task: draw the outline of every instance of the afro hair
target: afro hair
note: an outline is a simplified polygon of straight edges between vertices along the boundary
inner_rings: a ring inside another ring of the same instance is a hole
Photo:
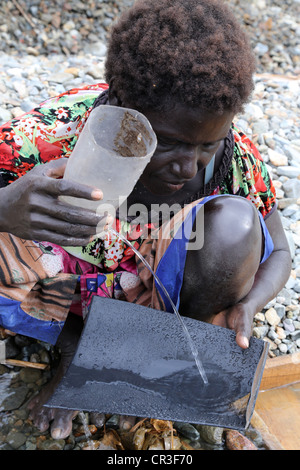
[[[241,112],[244,104],[249,100],[253,87],[253,74],[255,70],[255,59],[248,39],[242,28],[225,3],[219,0],[137,0],[132,7],[123,13],[112,29],[108,47],[106,63],[106,79],[108,83],[113,79],[114,86],[122,103],[140,110],[152,109],[159,110],[169,108],[175,100],[189,106],[221,114],[225,111]]]

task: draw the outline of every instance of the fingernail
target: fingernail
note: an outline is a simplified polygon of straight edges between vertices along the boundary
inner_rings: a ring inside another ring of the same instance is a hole
[[[92,198],[95,199],[102,199],[103,195],[102,191],[100,190],[93,190],[91,194]]]

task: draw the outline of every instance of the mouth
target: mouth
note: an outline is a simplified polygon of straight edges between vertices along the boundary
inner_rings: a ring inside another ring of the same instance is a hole
[[[172,191],[178,191],[183,188],[183,186],[187,183],[185,182],[171,182],[164,180],[162,180],[163,185],[168,188]]]

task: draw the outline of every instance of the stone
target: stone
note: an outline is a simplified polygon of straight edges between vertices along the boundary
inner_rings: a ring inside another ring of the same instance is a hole
[[[262,119],[264,115],[262,110],[260,106],[250,102],[250,103],[245,106],[245,113],[249,119],[255,120]],[[245,122],[247,122],[246,120]]]
[[[14,388],[9,388],[9,395],[4,396],[6,397],[1,397],[0,405],[0,409],[4,411],[10,411],[18,409],[25,401],[28,395],[29,391],[26,385],[21,385],[21,386]]]
[[[268,154],[270,162],[274,165],[278,167],[279,166],[283,166],[288,165],[288,158],[284,155],[270,148],[268,150]]]
[[[278,347],[279,351],[283,354],[286,354],[288,350],[288,348],[286,344],[282,343],[278,345]]]
[[[287,318],[283,320],[283,324],[284,330],[285,330],[287,334],[289,334],[295,331],[295,328],[292,320],[288,318]]]
[[[34,383],[41,379],[42,375],[42,371],[38,369],[24,368],[20,371],[20,378],[23,382],[28,383]]]
[[[298,330],[296,330],[290,333],[290,338],[293,342],[294,344],[299,338],[300,340],[300,331]]]
[[[58,73],[50,74],[47,78],[49,82],[53,82],[57,83],[62,84],[69,81],[73,79],[74,77],[72,73],[64,72],[60,72]]]
[[[52,450],[56,451],[59,450],[63,450],[65,446],[65,440],[61,439],[57,439],[53,440],[54,439],[47,439],[49,440],[42,441],[38,448],[40,450]]]
[[[12,430],[12,431],[9,432],[6,438],[6,442],[15,450],[20,448],[25,442],[26,440],[26,436],[22,433],[21,432]]]
[[[269,338],[268,337],[264,337],[263,340],[264,341],[268,343],[269,345],[269,350],[272,351],[276,350],[277,348],[277,344]]]
[[[292,178],[287,181],[288,182],[283,183],[283,189],[286,196],[286,197],[291,198],[299,198],[300,196],[300,180],[296,178]]]
[[[265,119],[261,119],[252,123],[251,127],[252,127],[253,134],[263,134],[269,131],[269,122]]]
[[[199,432],[202,439],[206,442],[210,444],[214,444],[221,445],[223,442],[223,437],[224,429],[220,427],[211,426],[203,425],[196,425],[196,427]]]
[[[278,208],[282,210],[290,209],[288,208],[292,205],[296,205],[298,199],[296,198],[283,198],[282,200],[278,201]]]
[[[274,329],[270,329],[268,333],[268,338],[269,338],[273,341],[277,340],[278,338],[278,336]]]
[[[265,315],[263,313],[259,312],[254,316],[254,319],[258,321],[263,322],[265,321]]]
[[[300,174],[300,167],[292,166],[278,166],[277,169],[277,174],[280,175],[286,176],[290,178],[297,178]]]
[[[270,326],[277,326],[280,322],[281,320],[276,311],[274,308],[269,308],[265,313],[265,317]]]
[[[246,451],[254,450],[258,450],[256,446],[245,436],[240,433],[239,431],[233,430],[227,430],[225,434],[225,438],[226,446],[228,450],[248,450]]]
[[[259,339],[262,338],[264,338],[268,332],[269,328],[267,325],[263,325],[261,326],[257,326],[253,328],[253,336],[254,336]]]
[[[286,334],[283,328],[279,326],[278,325],[275,329],[278,339],[280,339],[281,340],[286,338]]]
[[[200,437],[200,435],[197,429],[191,424],[190,423],[174,422],[174,426],[177,431],[184,436],[191,440],[198,440]]]
[[[274,306],[274,310],[275,308],[276,312],[280,319],[282,319],[284,317],[285,313],[285,307],[284,305],[278,304],[277,303]]]
[[[287,289],[283,288],[279,293],[277,296],[277,301],[282,304],[287,306],[291,304],[291,294]]]
[[[0,107],[0,124],[5,123],[11,119],[12,117],[11,112],[8,110],[2,107]]]
[[[26,84],[24,80],[15,80],[13,83],[13,85],[15,89],[18,94],[19,98],[23,99],[28,97],[28,90]]]

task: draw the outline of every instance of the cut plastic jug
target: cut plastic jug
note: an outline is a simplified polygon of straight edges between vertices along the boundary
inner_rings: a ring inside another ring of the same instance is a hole
[[[92,201],[66,196],[59,198],[67,203],[99,212],[109,210],[111,206],[116,209],[122,204],[132,191],[135,185],[151,158],[156,148],[157,142],[156,136],[147,118],[136,110],[108,105],[101,105],[92,111],[82,131],[66,166],[64,178],[98,188],[103,191],[103,199],[99,201]]]

